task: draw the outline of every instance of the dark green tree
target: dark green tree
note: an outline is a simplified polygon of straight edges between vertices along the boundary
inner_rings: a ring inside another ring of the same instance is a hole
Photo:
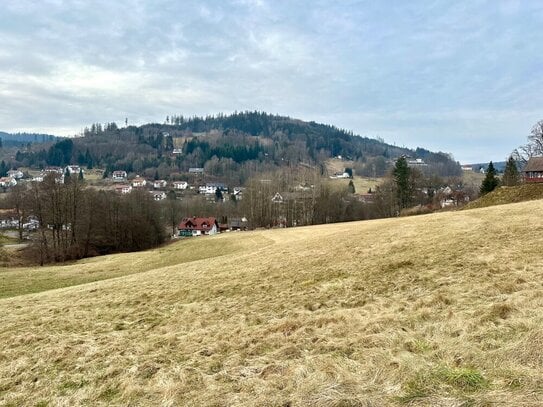
[[[408,207],[412,205],[413,186],[411,180],[411,171],[408,165],[407,161],[405,157],[400,157],[396,162],[395,166],[393,170],[393,177],[396,188],[397,197],[398,203],[400,210]]]
[[[515,161],[511,155],[507,161],[502,180],[502,184],[506,186],[514,186],[519,184],[520,180],[520,175]]]
[[[348,187],[348,192],[352,194],[356,193],[355,192],[355,188],[352,178],[349,182]]]
[[[496,175],[496,171],[493,165],[492,160],[488,166],[485,177],[482,183],[480,190],[480,195],[484,195],[494,190],[499,184],[499,180]]]
[[[80,169],[78,177],[78,178],[81,182],[84,178],[83,174],[83,170],[81,169]]]
[[[222,202],[223,200],[223,196],[222,192],[220,188],[216,188],[215,192],[215,196],[216,202]]]

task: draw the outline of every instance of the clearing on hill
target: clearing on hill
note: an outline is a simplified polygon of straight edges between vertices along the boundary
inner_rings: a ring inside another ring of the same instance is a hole
[[[543,257],[543,216],[543,200],[488,208],[404,218],[223,235],[183,241],[157,250],[92,259],[71,266],[0,271],[4,298],[0,300],[0,405],[30,405],[347,406],[439,406],[540,405],[543,398]]]

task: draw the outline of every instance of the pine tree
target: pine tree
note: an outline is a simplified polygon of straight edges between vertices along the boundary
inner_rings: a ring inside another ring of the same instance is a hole
[[[502,184],[506,186],[514,186],[519,184],[520,179],[520,175],[515,161],[511,155],[506,164],[502,180]]]
[[[78,177],[78,178],[81,182],[84,178],[83,174],[83,170],[81,169],[80,169]]]
[[[220,188],[216,188],[215,192],[215,196],[216,202],[222,202],[223,200],[223,196],[222,192]]]
[[[492,160],[488,166],[486,174],[481,186],[480,191],[480,195],[484,195],[494,190],[499,184],[499,180],[496,176],[496,171],[493,165]]]
[[[355,192],[355,188],[352,178],[349,182],[348,187],[348,192],[352,194],[356,193]]]
[[[393,172],[393,176],[396,187],[397,198],[400,209],[406,208],[410,206],[412,202],[412,196],[413,188],[411,183],[410,170],[408,166],[407,161],[405,157],[400,157],[396,162]]]

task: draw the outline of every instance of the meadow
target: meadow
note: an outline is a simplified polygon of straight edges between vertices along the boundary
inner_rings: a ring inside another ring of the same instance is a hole
[[[95,258],[63,266],[0,270],[0,405],[15,406],[99,405],[224,406],[534,406],[543,404],[543,233],[543,200],[403,218],[286,229],[237,233],[180,241],[155,250]]]

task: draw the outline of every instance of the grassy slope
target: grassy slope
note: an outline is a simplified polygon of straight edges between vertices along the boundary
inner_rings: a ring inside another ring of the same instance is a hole
[[[543,184],[522,184],[514,187],[500,187],[493,191],[468,204],[465,209],[482,208],[492,206],[527,201],[539,199],[543,199]]]
[[[123,255],[88,261],[81,266],[87,272],[110,269],[113,259],[118,269],[148,271],[105,281],[0,300],[0,404],[15,405],[78,405],[230,405],[357,406],[380,405],[537,405],[543,399],[543,298],[542,219],[543,200],[468,211],[443,213],[407,218],[226,235],[179,243],[165,248],[176,260],[143,268],[157,252]],[[224,256],[190,261],[185,258],[199,251],[211,255],[224,246]],[[71,267],[35,270],[60,275]],[[228,255],[231,245],[238,249]]]
[[[173,265],[180,265],[202,259],[231,254],[241,251],[249,251],[268,244],[267,240],[261,236],[253,237],[245,234],[236,239],[218,240],[211,240],[204,245],[200,244],[198,240],[187,240],[143,253],[118,254],[99,257],[95,257],[64,266],[13,268],[0,269],[0,298],[10,297],[24,294],[40,292],[53,289],[83,284],[147,271]]]

